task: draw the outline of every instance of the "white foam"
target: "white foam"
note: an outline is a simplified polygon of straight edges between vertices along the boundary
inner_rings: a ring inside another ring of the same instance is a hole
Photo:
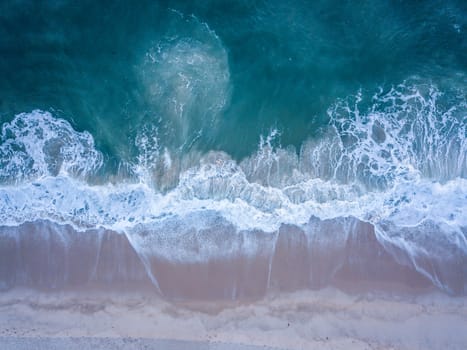
[[[224,225],[235,235],[243,235],[244,249],[251,252],[257,247],[253,238],[249,243],[247,233],[256,230],[273,233],[284,223],[304,226],[312,215],[322,219],[352,216],[374,224],[381,240],[395,242],[414,256],[432,240],[417,229],[429,221],[435,223],[440,231],[437,235],[467,253],[464,230],[467,225],[467,197],[465,125],[465,101],[452,106],[438,105],[441,94],[433,88],[424,94],[415,88],[402,86],[376,96],[367,109],[362,107],[363,99],[359,94],[351,108],[348,101],[341,101],[330,109],[331,119],[329,129],[318,142],[309,140],[298,155],[292,150],[274,147],[273,136],[262,140],[256,153],[239,164],[223,152],[213,152],[200,156],[182,166],[166,148],[159,147],[156,129],[147,128],[135,140],[141,152],[134,165],[139,178],[133,183],[90,185],[83,176],[101,165],[102,155],[95,149],[91,134],[74,132],[69,123],[40,111],[20,115],[3,126],[2,141],[2,176],[23,179],[13,186],[10,181],[0,187],[0,223],[15,226],[26,221],[45,219],[73,225],[78,230],[94,227],[103,227],[127,234],[138,252],[151,252],[168,258],[203,259],[203,255],[227,254],[211,242],[202,240],[210,235],[203,234],[210,225]],[[68,144],[59,143],[58,152],[62,160],[57,171],[49,171],[48,140],[55,141],[65,137]],[[157,171],[173,172],[174,186],[160,192],[151,180]],[[181,241],[188,231],[196,237],[201,248],[195,252]],[[389,221],[392,226],[407,230],[398,235],[384,229]],[[226,242],[225,249],[233,253],[239,248],[231,242]],[[411,232],[417,232],[417,239],[413,239]]]
[[[93,137],[87,132],[76,132],[69,123],[63,119],[55,118],[48,112],[36,110],[30,113],[19,114],[10,122],[2,125],[0,153],[0,181],[21,181],[25,179],[33,179],[43,176],[60,174],[84,178],[101,167],[103,160],[102,154],[95,149]]]

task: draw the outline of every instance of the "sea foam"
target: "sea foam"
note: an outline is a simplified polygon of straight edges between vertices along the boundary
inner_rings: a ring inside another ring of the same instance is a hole
[[[60,225],[71,225],[77,232],[101,228],[125,234],[144,264],[154,284],[158,284],[153,260],[197,264],[211,260],[272,253],[286,224],[302,232],[311,249],[338,250],[347,245],[362,223],[370,225],[379,244],[399,265],[412,267],[438,287],[449,292],[463,292],[466,280],[465,271],[467,253],[466,104],[464,100],[447,101],[435,86],[401,85],[368,98],[362,93],[337,102],[329,108],[330,123],[320,138],[306,141],[298,153],[290,148],[273,147],[277,131],[262,139],[256,152],[238,163],[226,153],[215,151],[204,154],[194,151],[177,159],[176,152],[160,147],[156,138],[139,138],[140,156],[133,163],[133,177],[120,182],[95,185],[86,180],[102,166],[103,158],[89,133],[75,131],[68,122],[41,111],[20,114],[2,127],[1,159],[0,218],[3,227],[15,227],[28,222],[50,221]],[[152,164],[163,164],[165,172],[172,172],[171,183],[162,189],[150,177],[157,174]],[[458,271],[458,282],[450,282],[453,271]],[[337,273],[338,268],[332,268],[330,274]],[[334,220],[336,224],[323,224]]]

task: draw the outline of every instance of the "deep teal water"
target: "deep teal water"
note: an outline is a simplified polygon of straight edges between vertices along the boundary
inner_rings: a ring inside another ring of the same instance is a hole
[[[319,137],[321,127],[328,123],[327,109],[338,99],[356,94],[361,89],[371,95],[379,88],[387,89],[408,79],[416,79],[450,89],[454,84],[465,96],[467,63],[467,4],[463,1],[258,1],[235,0],[222,1],[15,1],[7,0],[0,3],[0,119],[2,123],[12,120],[15,114],[36,109],[47,110],[71,122],[75,129],[90,131],[98,146],[115,165],[138,155],[134,142],[137,132],[148,125],[157,128],[160,144],[186,153],[187,149],[223,150],[239,160],[256,149],[260,137],[277,128],[281,135],[277,143],[298,147],[308,138]],[[187,59],[197,51],[205,53],[209,62],[187,69]],[[180,103],[192,104],[179,119],[168,101],[178,98]],[[156,63],[145,62],[150,52],[155,53],[158,47],[172,57],[163,61],[161,52]],[[192,92],[180,91],[183,82],[177,74],[183,71],[194,88]],[[169,51],[180,42],[187,43],[186,48]],[[150,93],[153,83],[165,91]],[[223,80],[217,77],[223,74],[229,75]]]

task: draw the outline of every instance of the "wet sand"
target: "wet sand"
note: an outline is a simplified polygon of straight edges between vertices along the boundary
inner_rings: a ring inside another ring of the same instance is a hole
[[[43,222],[27,223],[18,227],[0,227],[0,294],[0,349],[167,349],[213,349],[226,350],[289,349],[467,349],[467,297],[465,293],[465,257],[443,261],[431,260],[419,261],[426,270],[443,280],[439,284],[458,296],[450,296],[435,289],[433,284],[405,260],[405,255],[379,243],[372,226],[349,217],[333,221],[311,218],[307,231],[288,225],[282,225],[275,236],[259,231],[250,232],[244,236],[255,242],[255,254],[245,254],[242,235],[237,236],[224,227],[203,231],[203,237],[214,238],[221,248],[227,239],[242,238],[234,254],[197,261],[168,260],[156,252],[143,250],[136,251],[126,235],[104,230],[75,231],[72,227]],[[198,243],[196,234],[183,241]],[[152,247],[161,247],[158,241],[150,242]],[[158,237],[156,232],[148,232],[151,237]],[[334,239],[336,233],[342,236],[339,240]]]
[[[277,348],[284,349],[467,349],[467,299],[463,297],[454,298],[438,293],[432,293],[416,296],[386,296],[366,293],[359,296],[346,294],[335,289],[328,288],[320,291],[304,291],[271,295],[256,301],[231,303],[223,301],[173,303],[163,300],[155,295],[127,292],[60,292],[56,293],[14,289],[0,294],[0,344],[2,349],[96,349],[131,349],[135,348],[186,349],[252,350]]]
[[[44,220],[14,227],[0,226],[0,290],[23,287],[48,291],[100,287],[108,290],[133,288],[138,290],[157,291],[166,298],[174,300],[233,300],[258,299],[275,290],[290,292],[303,289],[315,290],[333,286],[345,291],[372,290],[394,291],[401,287],[426,292],[435,286],[453,295],[467,295],[466,254],[457,250],[447,251],[441,254],[447,258],[419,256],[409,256],[408,252],[378,240],[373,226],[351,217],[325,221],[313,217],[304,229],[291,225],[282,225],[276,233],[266,233],[261,231],[237,232],[230,226],[217,225],[200,233],[192,230],[183,237],[143,228],[139,235],[149,240],[142,245],[131,241],[134,237],[103,229],[97,229],[80,232],[67,225],[59,225]],[[172,250],[179,250],[198,256],[195,260],[178,258],[174,251],[171,258],[164,256]]]

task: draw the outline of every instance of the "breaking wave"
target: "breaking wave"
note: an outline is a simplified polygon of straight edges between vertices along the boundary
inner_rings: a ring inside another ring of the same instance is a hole
[[[238,256],[273,256],[285,232],[297,230],[317,256],[349,248],[349,241],[361,234],[373,233],[380,250],[400,265],[411,268],[439,288],[451,293],[465,293],[467,283],[467,143],[466,139],[467,105],[461,94],[449,99],[433,85],[405,83],[369,96],[364,92],[336,102],[328,111],[330,121],[319,137],[305,142],[298,151],[292,147],[280,147],[280,133],[276,130],[261,139],[256,153],[238,162],[220,150],[202,153],[195,150],[182,154],[175,149],[160,146],[155,129],[143,128],[135,141],[140,153],[130,165],[130,175],[117,181],[97,185],[87,180],[103,166],[103,156],[95,147],[90,133],[75,131],[68,122],[39,110],[21,114],[2,126],[0,153],[0,220],[3,234],[29,222],[50,222],[60,225],[68,225],[78,232],[103,229],[124,234],[142,261],[152,282],[163,290],[154,260],[195,264]],[[182,40],[168,48],[161,46],[154,59],[174,64],[171,54],[177,52],[193,56],[193,66],[180,69],[196,73],[196,65],[210,59]],[[177,93],[189,94],[186,104],[195,106],[199,98],[210,95],[210,79],[196,81],[192,84],[205,84],[192,91],[176,89]],[[327,272],[332,278],[343,265],[338,253]],[[216,100],[208,110],[217,111],[224,103]],[[168,75],[160,81],[171,85],[176,76]],[[266,278],[269,285],[272,271],[270,267]],[[377,258],[367,251],[369,260]],[[278,259],[267,258],[269,265]]]

